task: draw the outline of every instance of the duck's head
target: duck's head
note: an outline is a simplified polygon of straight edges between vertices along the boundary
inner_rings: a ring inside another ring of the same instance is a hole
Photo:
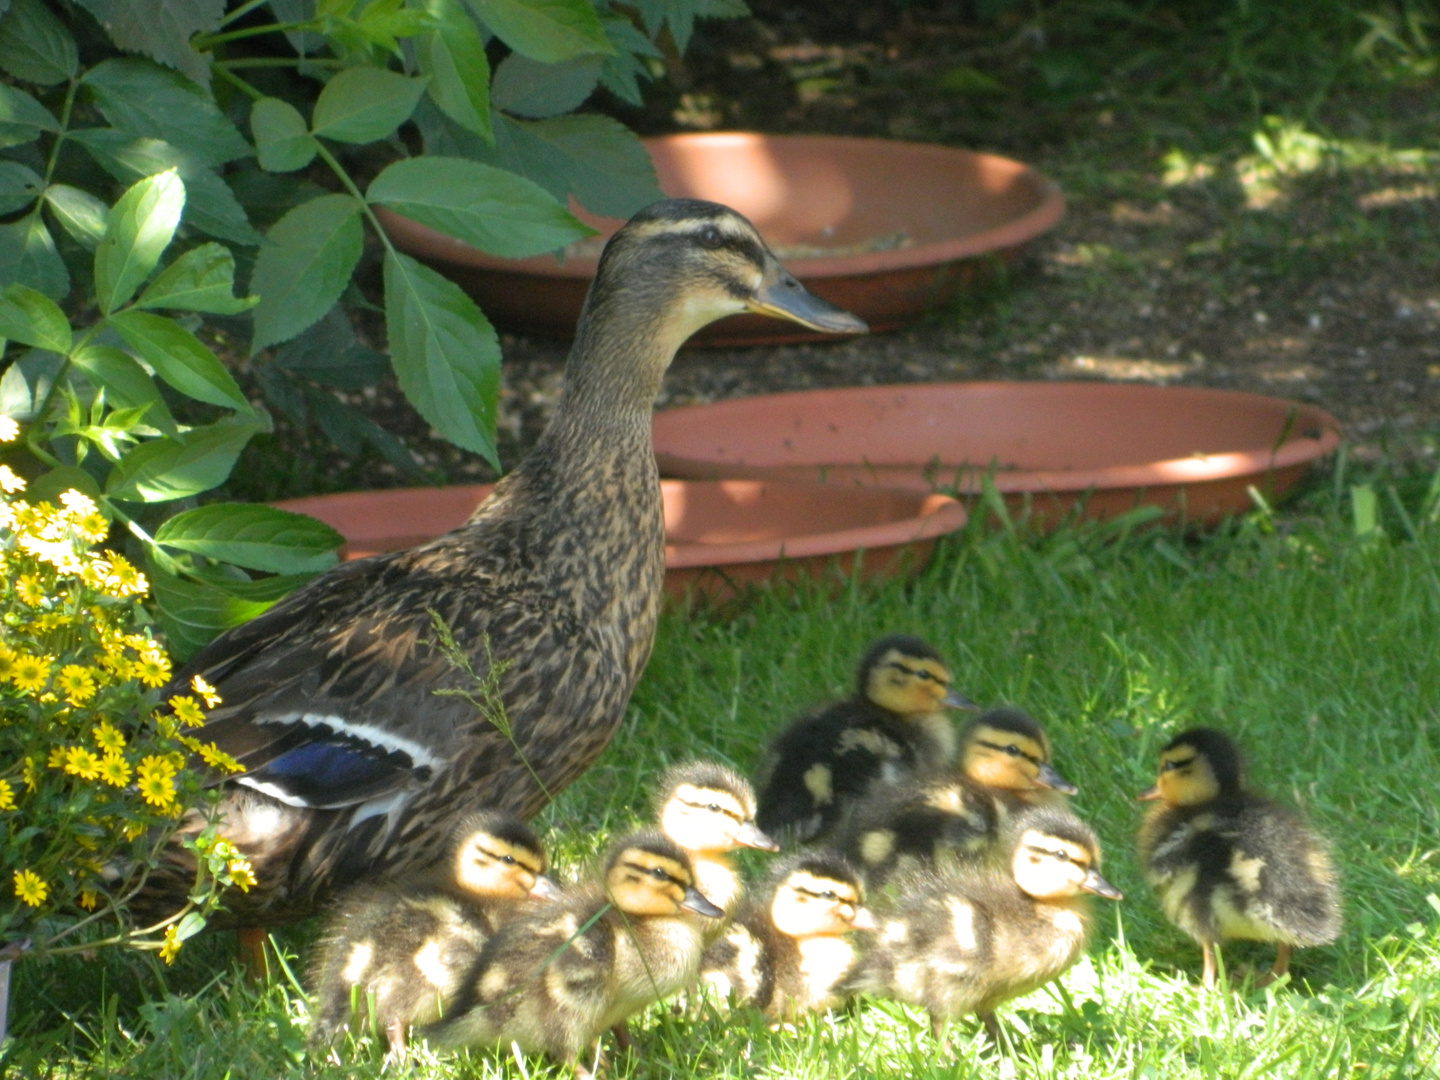
[[[755,825],[756,801],[751,784],[732,769],[712,762],[693,762],[672,767],[662,778],[658,803],[658,820],[663,833],[689,852],[724,852],[746,847],[769,851],[778,851],[778,844]]]
[[[1242,783],[1242,763],[1238,749],[1230,738],[1218,730],[1200,727],[1184,732],[1172,739],[1160,752],[1157,782],[1137,797],[1143,801],[1159,800],[1171,807],[1199,805],[1220,796],[1239,794]]]
[[[516,816],[506,811],[484,810],[462,819],[453,830],[450,857],[455,886],[462,892],[485,899],[519,899],[529,896],[553,898],[559,895],[557,887],[545,874],[548,862],[543,846],[531,828]]]
[[[1027,895],[1044,900],[1059,900],[1087,893],[1114,900],[1122,900],[1123,894],[1101,876],[1098,870],[1101,855],[1098,841],[1092,830],[1072,814],[1060,807],[1041,807],[1025,812],[1017,818],[1011,834],[1014,838],[1011,868],[1015,882]]]
[[[627,836],[614,845],[605,863],[604,878],[605,889],[612,903],[623,913],[630,916],[671,916],[688,911],[712,918],[721,918],[725,913],[696,890],[693,866],[684,849],[658,831],[648,830]]]
[[[1050,764],[1050,744],[1040,724],[1021,710],[1010,708],[997,708],[984,713],[972,721],[961,733],[960,767],[966,776],[988,787],[1013,791],[1048,789],[1069,795],[1077,793],[1076,786],[1064,779]]]
[[[832,854],[818,852],[799,856],[782,866],[776,876],[777,884],[771,906],[772,923],[781,933],[799,939],[842,935],[856,929],[877,929],[878,922],[870,911],[862,906],[863,889],[856,871],[844,860]]]
[[[637,316],[645,320],[657,348],[664,346],[671,353],[699,328],[728,315],[749,312],[793,321],[814,330],[830,333],[861,333],[868,329],[863,321],[809,292],[783,267],[745,216],[721,204],[692,199],[666,199],[642,209],[607,242],[587,302],[587,321],[592,329],[598,319],[633,325]]]
[[[907,717],[931,714],[943,707],[975,709],[975,704],[952,688],[950,672],[934,648],[921,639],[906,635],[890,635],[875,642],[861,659],[858,670],[858,693],[888,711]]]

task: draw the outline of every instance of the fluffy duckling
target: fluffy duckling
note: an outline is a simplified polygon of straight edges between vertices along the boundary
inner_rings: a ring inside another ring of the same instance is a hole
[[[1240,753],[1231,739],[1217,730],[1201,727],[1179,734],[1160,751],[1158,782],[1138,797],[1159,802],[1145,817],[1138,841],[1147,878],[1157,891],[1166,916],[1202,946],[1204,987],[1213,988],[1217,973],[1215,946],[1220,940],[1239,938],[1276,943],[1278,953],[1272,969],[1258,984],[1263,986],[1286,974],[1293,948],[1330,943],[1341,929],[1340,897],[1336,877],[1324,843],[1295,812],[1244,789]]]
[[[310,977],[317,1001],[310,1038],[317,1047],[329,1044],[352,1021],[352,1008],[358,1005],[360,1016],[373,1015],[395,1054],[403,1054],[409,1027],[438,1020],[445,1002],[455,994],[466,971],[505,916],[527,897],[557,898],[560,892],[544,874],[547,867],[545,851],[531,828],[509,812],[489,810],[470,815],[455,826],[448,858],[436,868],[402,883],[360,887],[343,896],[330,918]]]
[[[1099,874],[1099,844],[1090,828],[1061,806],[1039,806],[1020,813],[1008,831],[1011,864],[1005,871],[940,867],[906,879],[894,907],[879,913],[880,925],[851,986],[926,1007],[936,1039],[945,1047],[945,1023],[967,1013],[977,1013],[993,1039],[998,1041],[999,1027],[993,1012],[1000,1003],[1029,992],[1064,973],[1081,954],[1088,936],[1090,917],[1086,893],[1117,900],[1123,895]]]
[[[884,788],[860,802],[837,841],[837,848],[864,873],[868,888],[878,889],[893,875],[946,857],[973,864],[1004,855],[996,850],[1001,832],[1010,816],[1026,807],[1056,800],[1059,795],[1073,795],[1078,790],[1050,765],[1051,746],[1040,724],[1023,711],[1012,708],[990,709],[969,723],[959,734],[959,761],[953,771],[920,780],[917,784]]]
[[[645,1006],[678,991],[696,978],[703,949],[700,934],[686,913],[719,919],[724,913],[697,891],[692,863],[683,849],[656,830],[626,836],[613,847],[604,865],[603,885],[554,904],[538,905],[515,915],[487,942],[445,1020],[426,1030],[427,1037],[441,1046],[517,1044],[524,1050],[544,1052],[588,1075],[579,1055],[605,1031]]]
[[[758,824],[768,834],[800,842],[821,838],[841,823],[855,803],[875,787],[898,785],[920,772],[945,768],[953,762],[958,744],[944,708],[975,708],[974,704],[951,688],[951,674],[934,648],[917,637],[894,635],[878,639],[860,660],[855,695],[793,721],[771,744],[760,782]]]
[[[755,825],[756,801],[750,783],[732,769],[712,762],[693,762],[672,767],[662,778],[658,803],[659,826],[665,835],[685,849],[691,858],[699,892],[726,913],[722,920],[704,919],[706,945],[720,936],[744,897],[744,883],[726,856],[741,846],[775,852],[779,846]]]
[[[840,988],[855,968],[859,954],[846,936],[853,930],[875,930],[878,925],[872,913],[862,906],[863,888],[853,867],[833,854],[820,852],[794,857],[776,871],[772,890],[747,902],[728,931],[705,951],[700,978],[722,998],[753,1007],[776,1019],[792,1019],[802,1012],[827,1010],[842,1001]]]

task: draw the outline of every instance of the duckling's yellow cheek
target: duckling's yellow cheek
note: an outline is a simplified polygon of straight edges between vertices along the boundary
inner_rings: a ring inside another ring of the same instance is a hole
[[[368,970],[374,954],[373,945],[369,942],[360,942],[353,946],[342,973],[343,980],[347,983],[354,984],[361,982],[364,978]]]
[[[824,805],[830,803],[833,798],[833,780],[830,768],[822,764],[815,764],[803,774],[803,780],[806,788],[814,799],[817,805]]]

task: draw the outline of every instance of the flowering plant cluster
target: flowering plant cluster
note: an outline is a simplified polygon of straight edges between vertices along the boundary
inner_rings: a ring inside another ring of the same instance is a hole
[[[96,547],[109,533],[109,522],[89,497],[74,489],[59,496],[60,506],[23,500],[25,481],[0,464],[0,835],[0,944],[28,937],[34,950],[56,952],[117,942],[157,949],[169,963],[185,938],[198,931],[228,885],[247,889],[254,881],[249,862],[210,825],[187,842],[196,855],[197,877],[186,907],[155,926],[132,927],[124,908],[157,864],[163,847],[187,809],[210,805],[200,772],[186,766],[195,755],[217,770],[233,772],[243,768],[227,755],[191,734],[220,699],[203,679],[161,701],[160,689],[171,679],[171,659],[149,630],[138,600],[149,588],[144,575],[121,555]],[[14,421],[0,416],[0,443],[19,434]],[[110,933],[88,933],[66,941],[86,926]]]

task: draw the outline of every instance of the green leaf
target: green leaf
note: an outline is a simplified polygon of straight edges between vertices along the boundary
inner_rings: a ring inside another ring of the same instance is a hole
[[[110,210],[104,202],[84,190],[62,184],[53,184],[44,191],[45,200],[55,217],[70,236],[89,250],[94,250],[100,244],[108,227]]]
[[[604,216],[627,218],[645,206],[664,197],[657,184],[653,164],[638,137],[616,121],[606,117],[585,114],[531,122],[511,120],[501,115],[496,118],[496,141],[502,165],[526,176],[562,199],[570,192],[590,212]]]
[[[493,141],[489,97],[490,68],[483,38],[474,21],[458,0],[426,0],[425,7],[436,29],[415,38],[415,45],[420,71],[431,77],[428,93],[437,106],[457,124],[489,141]]]
[[[62,300],[70,291],[69,274],[40,215],[36,212],[15,222],[0,225],[0,287],[17,282],[31,287],[56,300]]]
[[[307,573],[327,570],[338,562],[335,549],[344,543],[344,537],[328,525],[307,516],[259,504],[216,503],[183,512],[165,521],[154,534],[154,540],[167,547],[267,573]]]
[[[175,435],[147,441],[128,451],[112,470],[106,485],[106,495],[115,500],[154,503],[193,496],[216,487],[228,478],[243,447],[263,426],[259,418],[231,417]]]
[[[412,79],[381,68],[362,66],[345,69],[333,77],[322,90],[316,102],[313,115],[313,134],[341,142],[361,144],[377,141],[389,135],[411,115],[429,80],[425,78]]]
[[[152,564],[147,568],[155,601],[161,614],[171,651],[177,661],[184,662],[220,631],[248,621],[268,609],[274,601],[260,601],[243,598],[216,585],[192,582],[173,575]]]
[[[224,14],[225,0],[75,0],[94,16],[116,45],[125,51],[143,53],[164,64],[176,68],[197,82],[208,85],[210,79],[209,58],[198,53],[190,46],[190,40],[196,33],[207,33],[218,29]]]
[[[63,82],[74,76],[78,70],[78,55],[75,40],[63,23],[39,0],[13,0],[9,10],[0,21],[0,69],[21,81],[47,86]]]
[[[623,100],[638,107],[645,103],[639,86],[641,78],[649,82],[653,77],[648,68],[641,62],[640,57],[661,58],[661,52],[628,18],[611,16],[602,19],[602,24],[609,39],[616,50],[615,54],[605,59],[600,78],[601,84]]]
[[[112,126],[135,137],[163,140],[205,166],[216,166],[251,153],[250,147],[207,91],[176,71],[168,70],[146,60],[128,57],[107,59],[85,73],[83,81],[94,96],[97,107]]]
[[[452,443],[483,455],[494,467],[499,468],[493,436],[499,377],[500,352],[495,332],[477,306],[458,286],[407,256],[387,251],[384,268],[386,319],[392,361],[403,392],[424,418]]]
[[[108,314],[129,301],[139,286],[152,272],[172,238],[181,218],[185,201],[185,186],[174,170],[170,170],[138,182],[124,193],[110,212],[107,230],[95,253],[94,268],[97,299],[101,312]]]
[[[33,504],[44,501],[59,506],[59,496],[70,490],[78,490],[98,501],[101,494],[99,484],[92,475],[82,468],[73,466],[60,466],[41,475],[27,485],[24,497]],[[102,513],[105,504],[101,503]]]
[[[118,348],[92,344],[76,351],[71,357],[71,363],[91,381],[105,389],[107,400],[124,407],[145,409],[145,422],[166,434],[174,434],[177,430],[175,422],[154,380],[136,360]]]
[[[258,302],[258,297],[234,297],[234,258],[230,250],[217,243],[207,243],[183,254],[157,276],[144,291],[135,305],[141,308],[162,308],[230,315],[248,310]]]
[[[552,117],[575,109],[587,99],[598,81],[603,62],[601,57],[583,57],[557,64],[542,63],[518,53],[512,53],[498,65],[491,90],[492,103],[494,107],[516,115],[533,118]]]
[[[0,337],[17,341],[30,346],[48,350],[63,355],[69,352],[72,341],[71,327],[65,314],[54,302],[41,293],[22,284],[8,285],[0,294]]]
[[[522,258],[561,248],[571,242],[594,233],[541,188],[527,179],[494,167],[457,158],[428,156],[400,160],[387,167],[371,184],[366,198],[387,205],[398,213],[500,257]]]
[[[218,175],[191,156],[160,140],[135,137],[113,129],[86,129],[69,133],[69,139],[82,145],[106,171],[125,184],[175,167],[186,188],[185,223],[209,235],[245,245],[258,245],[263,239],[252,226],[232,191]]]
[[[586,0],[469,0],[471,8],[488,27],[515,51],[547,63],[559,63],[582,55],[611,53],[613,49],[605,35],[593,6]]]
[[[148,312],[131,309],[110,316],[107,321],[119,333],[126,343],[148,363],[162,380],[191,398],[246,413],[253,413],[253,409],[231,374],[209,349],[190,332],[171,319]]]
[[[287,340],[317,321],[335,304],[346,287],[363,248],[363,232],[359,218],[360,204],[350,196],[334,194],[313,199],[288,212],[271,228],[255,265],[250,287],[261,298],[254,311],[255,331],[251,353],[271,344]]]
[[[391,370],[388,356],[361,345],[357,340],[349,316],[342,305],[336,305],[327,315],[305,331],[279,348],[275,353],[274,364],[292,374],[342,390],[354,391],[376,384]]]
[[[44,184],[42,178],[31,169],[19,163],[11,161],[0,161],[0,215],[12,213],[34,202],[40,195]]]
[[[35,141],[42,132],[56,132],[59,127],[58,122],[52,114],[32,96],[0,82],[0,147],[20,145]]]
[[[252,107],[250,119],[252,134],[255,138],[258,158],[261,167],[270,172],[290,172],[307,166],[316,154],[317,144],[309,132],[303,116],[289,103],[277,98],[267,97],[256,101]]]
[[[331,394],[307,385],[303,390],[308,410],[322,430],[340,452],[352,456],[360,453],[366,443],[372,446],[403,474],[422,480],[426,479],[409,451],[401,441]]]

